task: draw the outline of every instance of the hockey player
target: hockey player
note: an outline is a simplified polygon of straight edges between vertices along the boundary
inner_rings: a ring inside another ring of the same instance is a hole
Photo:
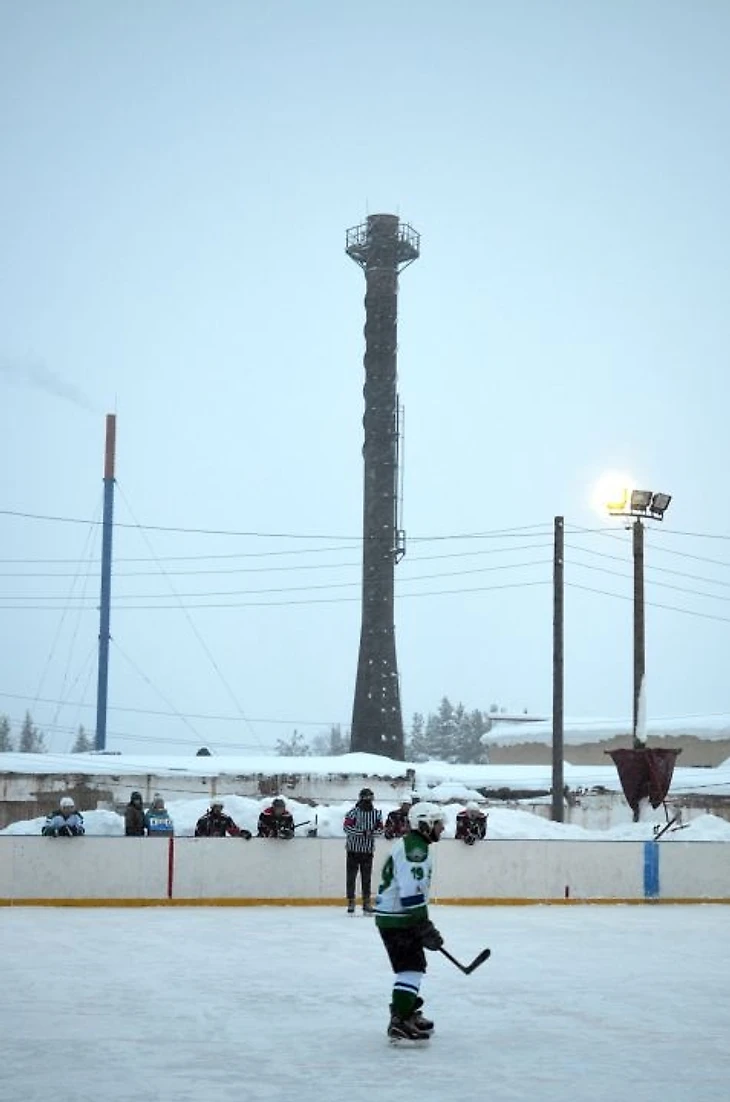
[[[68,836],[79,836],[84,835],[85,831],[82,814],[76,810],[74,800],[70,797],[64,797],[60,800],[59,808],[48,816],[41,832],[45,836],[51,837]]]
[[[213,800],[209,809],[205,815],[201,816],[196,825],[195,832],[195,837],[214,837],[241,836],[248,840],[252,837],[251,832],[245,829],[239,828],[232,818],[224,812],[224,801],[218,798]]]
[[[270,807],[264,809],[259,816],[257,832],[258,837],[289,839],[294,837],[295,827],[293,816],[286,808],[285,799],[276,796]]]
[[[469,845],[475,844],[477,840],[484,840],[486,836],[487,822],[487,817],[480,809],[477,803],[473,801],[466,804],[466,808],[457,814],[455,838]]]
[[[346,889],[348,914],[354,914],[357,876],[359,870],[361,882],[363,914],[372,914],[371,889],[372,872],[375,844],[375,836],[383,832],[382,812],[374,807],[374,795],[372,790],[366,787],[360,790],[358,801],[347,813],[343,821],[343,826],[346,839]]]
[[[417,794],[413,792],[402,798],[399,808],[392,811],[387,815],[384,826],[384,838],[391,840],[401,837],[410,830],[408,817],[410,809],[415,803],[419,802],[419,798]]]
[[[428,903],[433,864],[428,846],[440,839],[444,826],[443,811],[434,803],[418,802],[409,811],[410,832],[395,842],[382,870],[381,881],[375,903],[375,920],[395,975],[387,1034],[393,1042],[422,1042],[428,1040],[434,1024],[421,1013],[423,1000],[418,992],[427,967],[424,949],[435,951],[442,947],[443,938],[428,917]]]

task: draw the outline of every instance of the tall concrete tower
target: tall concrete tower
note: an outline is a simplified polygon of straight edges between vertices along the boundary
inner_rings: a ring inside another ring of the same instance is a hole
[[[395,640],[394,613],[394,566],[405,552],[404,539],[398,523],[398,470],[399,436],[397,390],[397,301],[399,272],[419,257],[419,234],[393,214],[370,215],[365,223],[346,231],[346,253],[364,270],[366,282],[365,309],[364,466],[362,622],[351,732],[351,750],[379,754],[404,760],[404,741]]]

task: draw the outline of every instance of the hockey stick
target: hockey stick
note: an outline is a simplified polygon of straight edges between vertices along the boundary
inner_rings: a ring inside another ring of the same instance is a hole
[[[445,956],[461,971],[466,975],[470,974],[475,970],[489,958],[492,951],[488,948],[483,949],[474,959],[469,965],[463,965],[442,946],[439,950]]]

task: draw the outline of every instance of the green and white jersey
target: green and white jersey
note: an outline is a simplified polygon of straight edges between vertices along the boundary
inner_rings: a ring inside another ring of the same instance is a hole
[[[382,869],[381,879],[375,903],[376,924],[382,928],[406,928],[416,926],[429,917],[427,908],[432,874],[432,861],[429,851],[429,842],[418,832],[413,831],[396,841]]]

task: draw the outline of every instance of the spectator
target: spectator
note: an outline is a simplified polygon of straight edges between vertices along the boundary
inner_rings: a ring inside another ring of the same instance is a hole
[[[294,837],[295,824],[291,813],[287,810],[284,798],[276,797],[272,802],[271,806],[264,809],[259,816],[257,832],[258,837],[290,839]]]
[[[384,835],[386,839],[393,840],[403,836],[410,831],[409,818],[410,807],[419,802],[419,797],[414,791],[408,795],[403,797],[399,807],[388,814],[385,821],[384,830]]]
[[[145,816],[141,793],[137,791],[132,791],[129,802],[126,806],[125,811],[125,836],[145,836]]]
[[[210,808],[197,822],[195,830],[195,837],[214,837],[239,836],[248,840],[252,837],[251,832],[245,829],[239,828],[232,818],[224,812],[224,801],[216,797],[211,804]]]
[[[354,914],[357,876],[359,871],[361,883],[363,913],[370,914],[374,912],[371,900],[371,890],[372,870],[375,845],[375,836],[383,833],[382,812],[373,805],[374,794],[370,788],[364,788],[360,791],[357,803],[347,813],[343,822],[346,840],[346,880],[347,910],[348,914]]]
[[[64,797],[60,800],[59,808],[48,816],[41,832],[45,836],[51,837],[68,836],[79,836],[84,835],[85,831],[82,814],[76,810],[74,800],[69,797]]]
[[[174,827],[173,822],[166,808],[163,796],[158,792],[153,795],[152,804],[145,814],[144,819],[144,827],[148,837],[171,837],[174,833]]]
[[[487,815],[481,811],[477,803],[472,801],[467,804],[465,809],[458,813],[456,819],[456,828],[455,839],[464,841],[468,845],[473,845],[476,841],[485,839],[487,826]]]

